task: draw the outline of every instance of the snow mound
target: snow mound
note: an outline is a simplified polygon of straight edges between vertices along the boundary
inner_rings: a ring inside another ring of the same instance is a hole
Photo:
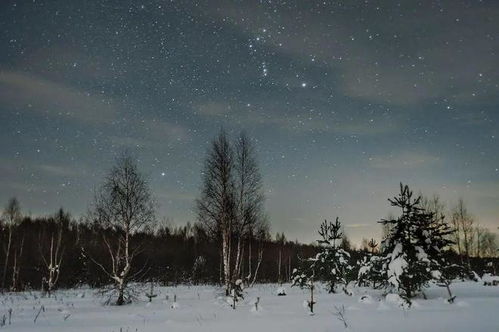
[[[360,297],[358,301],[359,303],[370,304],[374,303],[374,301],[370,295],[364,295]]]
[[[389,303],[393,304],[398,305],[404,301],[399,295],[394,293],[391,293],[386,295],[385,300],[388,304]]]
[[[498,282],[499,281],[499,277],[497,276],[495,276],[489,273],[485,273],[481,279],[484,282],[492,283],[494,281]]]
[[[385,302],[380,302],[377,308],[378,311],[386,311],[390,309],[391,308],[384,303]]]
[[[405,300],[397,294],[391,293],[392,294],[387,294],[385,298],[386,303],[388,303],[402,308],[407,309],[410,307],[410,304]]]

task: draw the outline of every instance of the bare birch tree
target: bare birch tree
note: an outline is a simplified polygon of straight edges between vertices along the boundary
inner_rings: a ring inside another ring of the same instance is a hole
[[[62,240],[63,240],[63,228],[65,223],[69,223],[70,216],[62,208],[54,215],[54,226],[47,230],[45,234],[40,234],[39,244],[41,257],[45,267],[46,273],[43,280],[47,287],[46,291],[47,291],[49,298],[56,286],[60,275],[62,262],[64,251]]]
[[[445,216],[445,204],[441,201],[440,196],[436,195],[436,194],[431,197],[427,197],[420,194],[422,198],[421,203],[421,207],[425,210],[433,213],[433,223],[439,223],[443,221]]]
[[[23,234],[20,240],[17,241],[13,249],[13,260],[11,278],[11,288],[10,286],[11,291],[16,291],[20,290],[19,283],[19,278],[21,266],[20,261],[23,254],[24,244],[24,234]]]
[[[470,262],[469,258],[472,253],[473,238],[474,226],[474,219],[469,213],[466,207],[463,199],[459,199],[458,204],[454,208],[452,212],[452,225],[456,231],[454,241],[457,247],[458,253],[461,257],[464,255],[467,261],[468,267],[470,266]]]
[[[261,176],[257,162],[254,147],[246,134],[242,132],[236,142],[235,147],[235,178],[236,211],[235,234],[237,241],[235,264],[232,278],[237,279],[241,278],[241,272],[244,243],[248,238],[250,233],[255,231],[255,227],[264,217],[264,211],[263,207],[264,201],[264,197]]]
[[[196,202],[196,207],[199,222],[204,225],[207,230],[221,242],[221,269],[223,269],[223,283],[225,286],[226,294],[230,294],[230,283],[232,279],[231,251],[232,243],[232,236],[236,212],[235,207],[234,158],[234,154],[225,131],[221,130],[219,134],[212,142],[207,156],[205,160],[204,169],[202,175],[202,186],[200,198]]]
[[[252,278],[250,286],[253,286],[257,280],[258,274],[261,264],[263,260],[264,244],[265,242],[270,240],[269,227],[268,221],[266,217],[265,217],[260,220],[260,222],[256,224],[254,237],[257,242],[257,259],[256,266],[254,272],[252,272],[251,267],[251,255],[249,258],[249,274],[247,278],[249,284],[249,280]]]
[[[111,261],[110,267],[106,267],[103,263],[92,259],[110,278],[114,284],[114,290],[117,296],[116,305],[122,305],[131,301],[128,291],[128,284],[130,280],[133,261],[140,249],[140,245],[132,245],[131,240],[133,234],[154,223],[155,219],[154,205],[148,184],[139,171],[136,162],[129,153],[125,152],[117,158],[116,163],[107,176],[103,185],[96,194],[92,213],[94,220],[111,229],[117,235],[117,239],[109,238],[103,233],[103,241],[108,250]]]
[[[14,241],[13,236],[14,228],[20,223],[22,216],[20,206],[18,200],[15,198],[11,198],[8,202],[3,214],[4,217],[3,224],[7,237],[4,247],[5,255],[2,278],[2,289],[5,289],[6,285],[7,272],[9,268],[10,259]]]

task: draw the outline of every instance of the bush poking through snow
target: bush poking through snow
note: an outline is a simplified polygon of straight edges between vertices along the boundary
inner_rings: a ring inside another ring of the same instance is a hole
[[[150,287],[150,291],[145,294],[149,301],[150,302],[152,302],[152,299],[158,296],[154,292],[154,284],[151,280]]]
[[[243,281],[240,279],[236,280],[231,287],[231,292],[232,308],[235,309],[236,309],[236,304],[239,300],[240,299],[244,299],[243,292]]]
[[[348,294],[346,287],[350,280],[351,272],[353,268],[349,263],[350,259],[350,254],[339,246],[343,235],[341,231],[341,224],[337,217],[334,223],[325,221],[322,223],[318,232],[321,237],[318,241],[320,247],[320,251],[315,257],[309,258],[303,261],[303,266],[299,269],[296,268],[292,276],[293,284],[302,287],[307,286],[309,279],[314,275],[317,279],[327,282],[329,293],[335,293],[337,284],[343,284],[345,293]]]

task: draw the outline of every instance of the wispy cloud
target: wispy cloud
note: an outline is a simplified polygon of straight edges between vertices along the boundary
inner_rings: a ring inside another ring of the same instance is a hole
[[[258,108],[245,106],[222,101],[211,101],[196,105],[194,109],[195,113],[205,118],[220,121],[229,121],[244,126],[258,126],[262,127],[269,126],[295,134],[300,134],[312,131],[319,132],[326,132],[344,135],[373,135],[390,133],[399,130],[403,127],[403,123],[394,117],[387,123],[381,119],[373,119],[376,117],[364,118],[360,117],[354,118],[344,116],[335,118],[324,118],[319,114],[310,114],[308,117],[299,112],[294,115],[292,111],[288,113],[283,107],[275,107],[272,101],[262,102]],[[264,111],[268,109],[272,111]]]
[[[118,111],[113,100],[105,97],[94,95],[84,91],[76,89],[67,85],[24,73],[19,71],[0,71],[0,102],[6,106],[24,111],[35,112],[43,116],[56,117],[60,117],[64,119],[91,124],[100,124],[109,123],[115,118]]]
[[[370,227],[374,226],[372,224],[364,223],[354,223],[352,224],[345,224],[344,227],[347,228],[355,228],[353,229],[360,228]]]
[[[59,165],[52,165],[47,164],[43,165],[39,165],[38,168],[42,171],[50,175],[58,176],[73,177],[77,176],[82,175],[82,174],[81,170],[78,170],[72,167],[70,167]]]
[[[372,157],[369,162],[372,167],[380,169],[398,169],[417,168],[434,166],[442,162],[441,158],[437,156],[432,155],[425,152],[403,152],[401,153],[379,156]]]

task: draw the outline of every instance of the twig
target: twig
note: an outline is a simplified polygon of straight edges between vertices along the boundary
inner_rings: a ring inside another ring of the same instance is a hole
[[[45,311],[44,305],[41,305],[41,306],[35,318],[34,317],[34,322],[35,324],[39,316],[42,311]]]
[[[343,322],[345,328],[348,328],[348,325],[346,321],[345,314],[345,308],[343,304],[341,307],[334,306],[337,312],[333,314],[337,317],[339,321]]]

